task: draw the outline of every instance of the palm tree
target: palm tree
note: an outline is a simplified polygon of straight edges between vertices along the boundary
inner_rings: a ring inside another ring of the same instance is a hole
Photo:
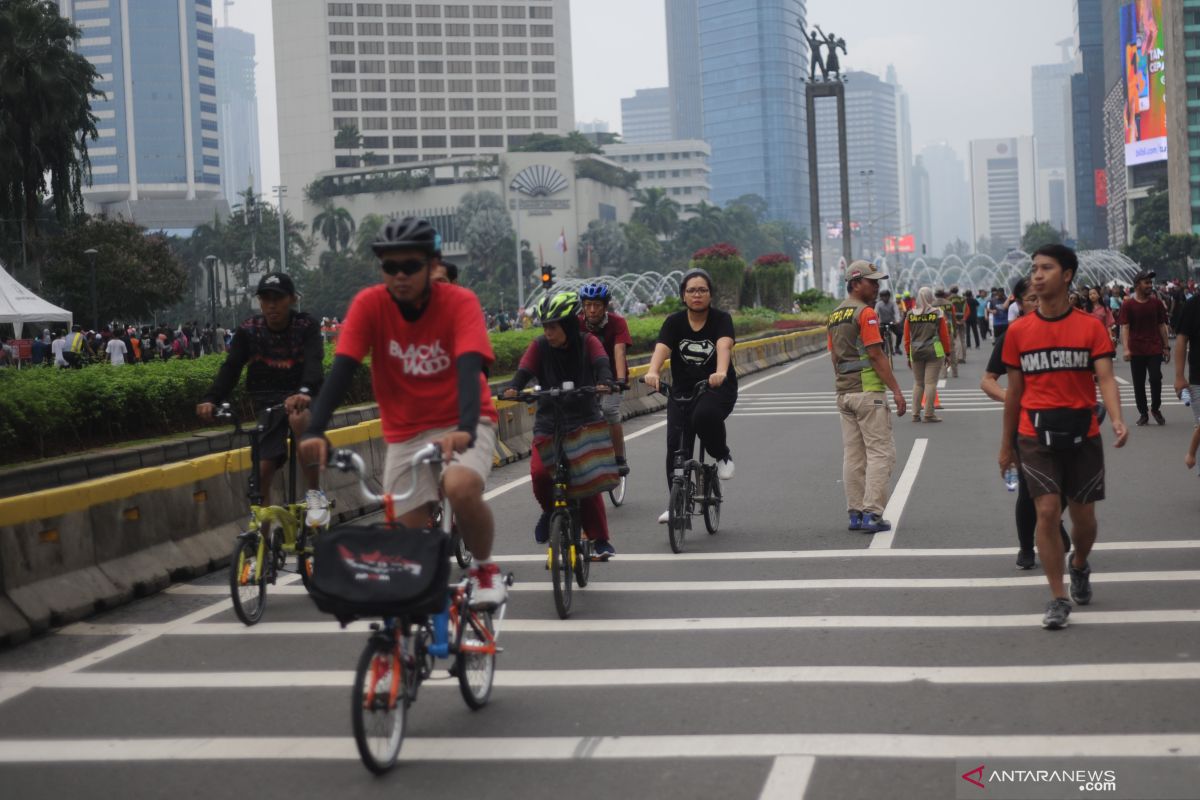
[[[353,155],[349,151],[358,150],[362,144],[362,137],[358,127],[352,124],[339,128],[335,136],[335,149],[346,149],[348,152],[348,157]]]
[[[379,214],[366,214],[359,223],[355,235],[355,249],[360,257],[370,259],[374,258],[372,245],[387,222],[387,218]]]
[[[0,137],[0,219],[20,221],[25,237],[36,236],[41,201],[50,189],[58,219],[64,224],[83,210],[81,188],[90,171],[86,140],[98,138],[97,117],[90,109],[91,98],[102,99],[105,95],[93,87],[101,77],[91,63],[73,49],[82,32],[59,14],[55,5],[34,0],[8,0],[0,5],[0,131],[5,132]]]
[[[337,252],[339,248],[343,250],[347,249],[355,229],[355,223],[349,211],[342,207],[335,207],[330,203],[326,203],[322,211],[313,220],[312,226],[314,231],[326,241],[330,250]]]
[[[678,228],[679,222],[680,204],[668,197],[666,189],[660,188],[638,189],[633,200],[639,205],[632,215],[633,221],[640,223],[657,235],[664,238],[671,238]]]

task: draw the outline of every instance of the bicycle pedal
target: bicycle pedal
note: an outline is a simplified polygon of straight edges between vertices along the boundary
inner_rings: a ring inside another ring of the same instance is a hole
[[[515,580],[515,576],[513,572],[509,572],[505,579],[505,583],[507,587],[513,587]]]

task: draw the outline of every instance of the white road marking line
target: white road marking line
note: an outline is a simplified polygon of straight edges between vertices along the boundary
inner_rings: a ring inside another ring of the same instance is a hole
[[[1115,378],[1119,385],[1126,386],[1131,386],[1130,382],[1121,376],[1116,374]]]
[[[406,738],[400,759],[407,762],[435,761],[452,762],[530,762],[590,760],[764,758],[799,755],[860,758],[865,754],[878,759],[1041,758],[1066,759],[1091,758],[1149,758],[1174,760],[1200,757],[1200,734],[1024,735],[804,734],[734,734],[579,737]],[[0,763],[152,762],[157,761],[359,761],[357,750],[350,736],[332,737],[245,737],[0,740]]]
[[[696,581],[663,580],[592,582],[585,591],[589,593],[641,593],[786,591],[851,589],[858,590],[993,588],[1009,588],[1045,585],[1045,578],[1040,573],[1009,577],[873,578]],[[1091,579],[1095,583],[1152,583],[1200,581],[1200,570],[1188,571],[1157,571],[1098,573]],[[229,590],[223,586],[182,584],[167,590],[171,594],[193,596],[215,596],[227,594]],[[539,593],[553,591],[549,582],[519,582],[509,589],[512,593]],[[309,592],[302,586],[274,587],[272,595],[306,596]]]
[[[579,619],[557,620],[535,619],[506,619],[503,626],[504,633],[548,634],[553,635],[608,633],[715,631],[902,629],[989,629],[1039,627],[1042,615],[1037,614],[981,615],[831,615],[683,618]],[[253,636],[358,634],[369,630],[369,622],[361,621],[342,629],[333,620],[308,622],[262,622],[252,627],[236,623],[208,623],[176,627],[169,625],[109,625],[82,623],[72,627],[71,633],[81,635],[127,635],[133,630],[139,635],[204,636]],[[1092,625],[1200,623],[1200,609],[1172,609],[1168,610],[1100,611],[1082,610],[1072,615],[1071,625]]]
[[[904,469],[888,502],[883,514],[884,519],[891,521],[892,530],[874,534],[868,548],[878,550],[891,548],[902,518],[903,512],[918,474],[923,458],[928,446],[928,439],[918,438],[914,442]]]
[[[779,756],[775,758],[771,770],[759,796],[759,800],[801,800],[805,796],[815,763],[814,756],[793,756]]]
[[[937,383],[937,389],[943,389],[946,387],[947,379],[940,379]]]
[[[599,687],[694,686],[721,685],[797,685],[860,684],[887,685],[923,682],[941,685],[1039,685],[1124,682],[1200,681],[1200,662],[1073,664],[957,667],[836,665],[820,666],[673,668],[498,670],[494,679],[497,687],[515,689],[565,688],[585,691]],[[309,671],[152,672],[83,672],[47,678],[35,673],[0,673],[5,684],[46,689],[105,690],[137,690],[340,688],[352,686],[354,674],[351,670]],[[458,688],[447,672],[440,668],[423,688]]]
[[[633,562],[776,560],[894,557],[938,557],[1015,556],[1016,546],[983,548],[895,548],[884,550],[846,549],[777,551],[737,551],[708,553],[688,552],[679,554],[663,553],[623,553],[615,560],[620,563]],[[1142,542],[1129,541],[1097,542],[1093,549],[1099,551],[1128,551],[1194,549],[1200,548],[1200,540],[1163,540]],[[507,563],[544,563],[547,555],[543,554],[523,554],[496,555],[494,560]]]

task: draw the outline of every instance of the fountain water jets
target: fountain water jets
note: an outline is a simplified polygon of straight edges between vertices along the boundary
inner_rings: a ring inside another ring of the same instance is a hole
[[[891,282],[895,290],[916,292],[921,286],[941,287],[948,288],[956,284],[963,290],[985,291],[995,287],[1010,288],[1016,279],[1030,273],[1032,258],[1022,251],[1012,251],[998,262],[986,254],[975,254],[964,260],[954,254],[932,264],[924,257],[917,257],[909,267],[894,269]],[[1078,286],[1107,285],[1113,283],[1129,286],[1140,267],[1125,254],[1112,250],[1091,250],[1077,252],[1080,266],[1074,283]]]
[[[650,306],[660,303],[667,297],[676,295],[684,273],[680,269],[664,274],[655,272],[639,273],[629,273],[618,276],[607,275],[588,278],[570,277],[558,279],[552,292],[577,291],[583,286],[592,283],[600,283],[608,286],[619,310],[626,311],[638,300]],[[539,287],[530,294],[527,300],[527,308],[533,308],[546,294],[545,290]]]

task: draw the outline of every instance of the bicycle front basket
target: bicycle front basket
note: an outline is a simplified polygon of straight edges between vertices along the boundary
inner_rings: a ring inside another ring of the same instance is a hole
[[[334,616],[344,624],[358,618],[436,613],[444,609],[449,585],[451,547],[449,537],[439,531],[416,530],[397,525],[378,524],[366,526],[344,525],[322,533],[315,541],[314,569],[309,592],[319,610]]]

